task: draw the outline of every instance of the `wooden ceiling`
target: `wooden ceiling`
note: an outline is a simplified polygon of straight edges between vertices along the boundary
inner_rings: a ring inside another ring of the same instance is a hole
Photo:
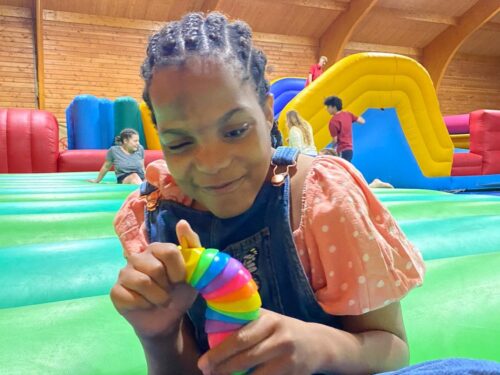
[[[121,18],[156,21],[166,21],[179,18],[186,12],[195,11],[219,10],[232,18],[242,19],[249,23],[255,32],[281,35],[306,37],[320,40],[342,14],[352,6],[365,3],[375,3],[372,7],[349,33],[348,44],[352,46],[380,45],[389,51],[406,48],[419,54],[449,27],[459,27],[470,10],[479,3],[497,3],[500,10],[500,0],[315,0],[40,0],[43,9]],[[484,23],[478,30],[470,33],[461,44],[457,53],[500,58],[500,13],[495,12],[493,18]],[[35,0],[0,0],[0,4],[18,7],[32,7]]]

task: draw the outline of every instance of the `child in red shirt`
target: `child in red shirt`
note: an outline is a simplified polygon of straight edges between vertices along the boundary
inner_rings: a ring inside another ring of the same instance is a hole
[[[326,64],[328,60],[326,56],[321,56],[318,63],[312,65],[309,72],[308,77],[306,81],[305,86],[306,87],[320,76],[323,72],[323,68]]]
[[[351,161],[353,156],[352,133],[352,125],[354,121],[360,124],[364,124],[365,120],[361,116],[357,116],[347,111],[342,111],[342,102],[340,98],[331,95],[324,100],[324,104],[327,110],[332,116],[332,117],[329,123],[329,130],[332,137],[332,143],[338,154],[345,160]]]

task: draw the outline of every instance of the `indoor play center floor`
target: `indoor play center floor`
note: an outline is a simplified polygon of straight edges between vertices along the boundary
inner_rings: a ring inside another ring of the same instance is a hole
[[[109,174],[100,185],[85,181],[97,174],[91,173],[19,174],[0,175],[0,338],[0,372],[7,374],[145,374],[145,362],[142,350],[130,326],[115,311],[107,295],[124,263],[120,244],[114,233],[112,223],[115,214],[126,197],[137,186],[117,185],[113,173]],[[411,241],[420,249],[426,262],[427,270],[424,286],[411,292],[402,303],[410,347],[412,363],[447,357],[463,357],[499,360],[498,339],[500,332],[500,229],[500,196],[465,194],[458,195],[426,190],[379,189],[374,192],[394,216]]]

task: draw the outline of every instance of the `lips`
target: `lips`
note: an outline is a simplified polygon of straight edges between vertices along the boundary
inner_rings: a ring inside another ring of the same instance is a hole
[[[221,183],[205,185],[200,186],[201,190],[202,190],[209,194],[214,195],[227,193],[232,192],[238,188],[243,180],[243,177],[242,177],[229,181]]]

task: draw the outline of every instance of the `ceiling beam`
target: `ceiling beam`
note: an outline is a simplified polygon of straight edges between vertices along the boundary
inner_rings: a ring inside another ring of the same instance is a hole
[[[433,81],[436,90],[438,90],[442,79],[447,68],[454,55],[467,38],[496,15],[500,10],[500,0],[480,0],[459,18],[457,26],[450,26],[423,48],[422,63],[428,71]]]
[[[356,27],[376,4],[378,0],[352,0],[348,9],[339,15],[328,27],[320,38],[319,45],[319,56],[328,56],[330,65],[341,59],[344,49]]]
[[[498,23],[492,22],[488,22],[488,23],[482,26],[480,30],[483,31],[489,31],[500,32],[500,24]]]
[[[300,6],[310,8],[314,8],[327,10],[338,11],[344,11],[348,9],[349,5],[348,3],[342,1],[328,0],[273,0],[272,3],[276,4],[280,4],[294,6]],[[259,1],[268,3],[268,0],[257,0]]]
[[[204,13],[210,13],[208,12],[219,10],[220,0],[204,0],[200,8],[200,11]]]
[[[378,16],[383,16],[389,19],[394,18],[398,18],[406,20],[423,22],[430,23],[450,25],[456,26],[458,23],[458,18],[456,17],[446,16],[438,14],[433,13],[419,12],[408,10],[380,7],[378,7],[373,10],[371,14]]]

